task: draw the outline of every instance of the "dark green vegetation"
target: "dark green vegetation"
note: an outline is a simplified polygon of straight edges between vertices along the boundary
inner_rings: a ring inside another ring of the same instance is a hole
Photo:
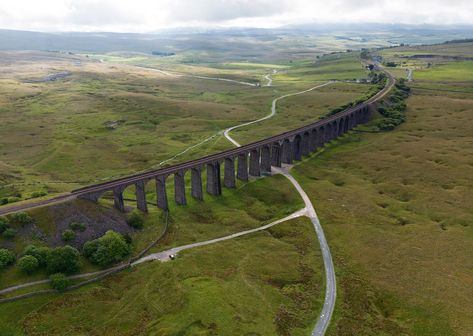
[[[377,126],[380,129],[385,131],[394,129],[401,124],[406,121],[406,117],[405,113],[407,108],[405,100],[408,98],[411,90],[409,86],[407,86],[405,79],[400,79],[395,85],[394,89],[392,90],[387,99],[384,100],[381,105],[378,109],[378,111],[384,118],[378,121]]]
[[[131,253],[131,247],[122,235],[109,229],[102,237],[85,243],[83,247],[84,255],[93,263],[103,267],[122,261]]]
[[[11,251],[7,249],[0,249],[0,269],[2,269],[14,263],[16,258],[14,253]]]
[[[61,291],[67,288],[69,284],[69,282],[65,275],[62,273],[53,273],[49,278],[50,282],[50,286],[54,289]]]
[[[473,214],[471,204],[473,197],[473,156],[471,119],[473,114],[471,90],[473,79],[465,82],[464,76],[450,76],[448,82],[438,81],[437,73],[460,67],[462,63],[452,60],[422,71],[422,80],[414,73],[411,96],[406,100],[406,122],[389,133],[352,132],[313,158],[295,168],[294,173],[314,202],[327,236],[337,270],[339,292],[335,316],[328,335],[471,335],[473,331],[473,301],[470,290],[473,286],[472,265]],[[387,53],[400,53],[403,49],[388,49]],[[452,51],[465,46],[452,44]],[[470,68],[463,62],[465,74]]]

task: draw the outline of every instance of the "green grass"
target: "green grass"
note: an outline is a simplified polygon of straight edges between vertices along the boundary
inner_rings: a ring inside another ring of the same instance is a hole
[[[253,334],[272,335],[277,334],[276,314],[289,326],[292,335],[306,335],[311,330],[323,300],[323,267],[312,225],[307,219],[297,219],[283,224],[270,230],[234,240],[183,252],[175,261],[166,263],[155,262],[142,265],[101,282],[64,294],[39,297],[0,306],[0,323],[5,333],[15,335],[63,334],[65,329],[69,333],[137,335],[155,333],[162,335],[190,334]]]
[[[473,162],[473,153],[470,140],[472,135],[468,122],[473,112],[471,96],[468,92],[471,82],[462,85],[441,84],[444,89],[450,88],[456,92],[434,90],[440,83],[432,83],[433,90],[415,90],[407,102],[407,122],[392,132],[380,133],[353,132],[294,169],[294,173],[313,201],[325,230],[337,270],[339,293],[335,316],[328,335],[470,335],[473,331],[473,301],[468,289],[473,285],[470,266],[473,216],[471,209]],[[422,83],[422,87],[429,87],[428,83]]]

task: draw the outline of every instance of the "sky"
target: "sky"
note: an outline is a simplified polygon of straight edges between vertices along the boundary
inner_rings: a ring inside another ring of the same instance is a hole
[[[41,31],[102,31],[125,32],[153,32],[168,28],[183,27],[248,27],[271,28],[289,24],[308,23],[390,23],[417,24],[473,24],[473,0],[0,0],[0,28]]]

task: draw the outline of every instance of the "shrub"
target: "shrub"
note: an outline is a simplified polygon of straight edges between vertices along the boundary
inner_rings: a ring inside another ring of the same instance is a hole
[[[82,232],[85,231],[86,227],[83,223],[76,222],[72,222],[69,226],[73,231],[78,231]]]
[[[67,288],[69,284],[69,281],[63,273],[56,273],[51,275],[50,274],[49,280],[50,278],[50,286],[54,289],[61,291]]]
[[[11,251],[7,249],[0,249],[0,269],[2,269],[14,263],[16,259],[16,258],[15,254]]]
[[[47,257],[46,262],[47,271],[50,273],[57,273],[59,272],[69,274],[67,273],[72,273],[78,270],[80,266],[79,256],[79,252],[74,248],[70,246],[66,246],[60,247],[51,250]]]
[[[16,233],[16,231],[15,230],[11,228],[7,228],[3,233],[3,237],[7,239],[11,239],[15,237]]]
[[[47,194],[47,192],[41,191],[35,191],[37,192],[33,192],[31,195],[31,198],[36,198],[44,196],[48,195]]]
[[[36,258],[38,262],[40,267],[45,267],[47,263],[47,258],[51,250],[50,248],[46,247],[37,247],[33,245],[28,245],[24,250],[24,255],[28,255],[32,256]]]
[[[67,229],[69,230],[65,230],[62,234],[62,240],[65,241],[70,241],[74,239],[75,238],[75,234],[74,231]]]
[[[8,222],[7,218],[4,217],[0,217],[0,234],[4,232],[8,227]]]
[[[39,261],[33,256],[29,255],[25,255],[18,260],[18,266],[21,271],[28,274],[33,272],[39,268]]]
[[[34,219],[28,214],[24,212],[17,212],[19,213],[14,213],[10,218],[10,222],[11,222],[22,225],[22,226],[34,223]]]
[[[137,212],[132,212],[129,216],[127,220],[128,225],[136,229],[140,229],[142,228],[144,224],[144,220],[142,215]]]
[[[0,205],[3,205],[8,204],[8,198],[4,197],[0,199]]]
[[[17,202],[21,200],[19,197],[8,197],[7,199],[7,203],[13,203]]]
[[[109,230],[102,237],[84,244],[84,255],[92,262],[101,266],[106,266],[113,263],[121,261],[131,252],[131,246],[128,244],[123,236],[115,231]]]

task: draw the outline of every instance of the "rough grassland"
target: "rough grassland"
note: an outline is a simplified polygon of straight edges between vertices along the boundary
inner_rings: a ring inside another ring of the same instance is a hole
[[[35,298],[0,306],[0,319],[3,335],[62,335],[66,334],[111,335],[274,335],[279,334],[277,327],[289,324],[290,335],[305,335],[309,333],[323,299],[323,266],[311,223],[306,218],[288,222],[273,229],[236,240],[184,252],[176,261],[165,263],[156,262],[143,265],[102,282],[66,294]]]
[[[445,91],[415,90],[408,101],[407,122],[393,132],[374,134],[355,131],[338,142],[338,146],[329,148],[294,169],[295,174],[314,202],[325,229],[337,269],[339,292],[335,316],[329,335],[469,335],[473,333],[473,297],[470,292],[473,285],[473,212],[471,206],[473,198],[473,132],[471,126],[473,112],[471,94]],[[450,88],[457,90],[461,87],[457,84]]]

